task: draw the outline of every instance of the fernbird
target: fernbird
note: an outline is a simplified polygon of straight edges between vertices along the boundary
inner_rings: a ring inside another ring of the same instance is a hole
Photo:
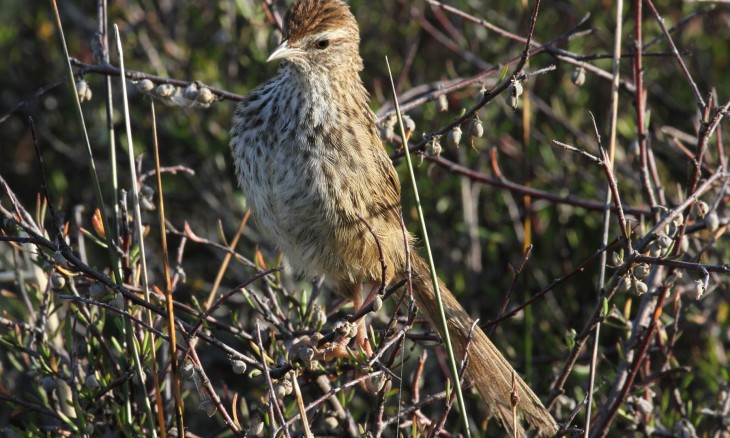
[[[324,275],[335,291],[352,301],[356,311],[363,305],[368,292],[378,289],[382,281],[381,251],[386,269],[385,284],[404,279],[407,265],[405,245],[414,246],[413,236],[405,238],[401,224],[400,184],[394,167],[380,139],[374,114],[369,107],[369,96],[359,76],[364,64],[359,54],[360,37],[357,22],[346,4],[339,0],[298,0],[293,3],[284,20],[283,41],[268,59],[280,61],[278,75],[250,92],[235,110],[230,144],[238,178],[254,217],[286,255],[291,266],[304,276],[317,277]],[[514,370],[481,329],[477,326],[468,347],[470,359],[466,375],[484,399],[489,415],[498,417],[506,429],[512,431],[511,393]],[[517,413],[542,435],[555,434],[557,424],[527,384],[516,376]],[[415,251],[411,251],[412,285],[416,303],[435,327],[440,328],[436,302],[427,264]],[[440,288],[456,357],[461,358],[474,322],[442,282]],[[371,351],[361,323],[356,341],[367,351]],[[517,433],[524,434],[522,426],[517,424]]]

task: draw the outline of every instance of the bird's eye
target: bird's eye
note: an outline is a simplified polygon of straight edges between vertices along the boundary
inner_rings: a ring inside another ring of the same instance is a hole
[[[322,39],[317,42],[317,48],[320,49],[324,49],[328,47],[330,42],[328,39]]]

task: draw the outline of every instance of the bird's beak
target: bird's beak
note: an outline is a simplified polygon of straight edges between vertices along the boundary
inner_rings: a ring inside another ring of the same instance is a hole
[[[284,40],[271,54],[268,58],[266,62],[274,61],[274,60],[290,58],[298,55],[304,52],[299,48],[290,46],[288,40]]]

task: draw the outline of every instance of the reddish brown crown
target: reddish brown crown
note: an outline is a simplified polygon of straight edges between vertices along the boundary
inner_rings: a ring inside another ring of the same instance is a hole
[[[357,24],[354,17],[345,3],[339,0],[297,0],[291,7],[286,16],[284,24],[284,39],[293,43],[307,35],[311,35],[334,29],[353,27],[357,30]]]

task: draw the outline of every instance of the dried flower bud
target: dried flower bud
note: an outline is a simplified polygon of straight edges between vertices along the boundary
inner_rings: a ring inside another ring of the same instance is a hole
[[[674,237],[678,231],[678,227],[673,223],[675,222],[673,222],[666,224],[664,228],[664,232],[667,236]]]
[[[633,156],[638,156],[640,153],[640,145],[638,141],[634,139],[629,145],[628,149],[628,153]]]
[[[313,321],[312,321],[315,327],[321,327],[325,324],[327,320],[327,316],[325,311],[320,307],[322,306],[317,305],[313,312]]]
[[[198,408],[201,410],[205,411],[208,417],[211,417],[216,414],[217,408],[215,405],[212,400],[208,399],[203,401],[199,404]]]
[[[56,272],[52,274],[50,281],[51,283],[51,287],[54,291],[58,291],[64,288],[66,284],[66,278],[61,274]]]
[[[92,96],[91,90],[88,84],[84,79],[81,79],[76,82],[75,87],[76,85],[76,91],[80,102],[82,103],[91,100]]]
[[[217,96],[207,87],[204,87],[199,90],[197,101],[205,106],[207,106],[217,100]]]
[[[648,252],[650,257],[658,257],[660,256],[662,252],[660,247],[657,241],[655,240],[650,243],[647,247]]]
[[[300,360],[305,363],[311,362],[314,357],[314,351],[312,348],[308,347],[303,347],[298,350],[298,356]]]
[[[633,282],[633,289],[634,293],[638,296],[642,296],[648,292],[648,286],[643,282],[638,280]]]
[[[66,268],[68,267],[68,263],[65,257],[60,251],[56,251],[54,254],[54,263],[58,266],[64,267]]]
[[[147,79],[142,79],[136,83],[137,88],[142,92],[147,93],[151,92],[155,87],[153,82],[151,80]]]
[[[697,279],[699,280],[695,280],[695,287],[693,291],[693,297],[695,300],[699,300],[704,294],[706,291],[706,286],[705,282],[701,279]]]
[[[673,429],[673,436],[676,438],[697,438],[697,434],[695,429],[691,422],[687,418],[683,418],[677,423],[676,423]]]
[[[415,123],[411,117],[407,115],[403,115],[402,118],[403,125],[407,135],[414,132],[416,127]]]
[[[508,103],[513,109],[517,109],[519,99],[523,93],[523,87],[521,82],[516,80],[512,80],[509,88],[509,92]]]
[[[442,94],[437,97],[436,105],[439,112],[444,112],[448,110],[448,100],[445,94]]]
[[[259,422],[254,424],[247,430],[248,433],[253,435],[256,436],[260,436],[262,433],[264,428],[264,424],[263,422]]]
[[[482,85],[482,86],[475,96],[475,101],[477,104],[481,102],[483,100],[486,93],[486,89],[484,85]]]
[[[110,302],[110,305],[119,309],[123,309],[125,304],[125,300],[123,294],[118,292],[114,294]]]
[[[618,266],[622,264],[623,262],[623,257],[621,253],[619,252],[614,252],[611,254],[612,260],[613,267],[614,266]]]
[[[677,280],[682,278],[683,274],[682,275],[682,271],[676,270],[678,271],[675,271],[670,275],[666,278],[665,283],[668,286],[672,286]]]
[[[381,140],[385,142],[390,142],[393,140],[394,136],[394,129],[393,125],[392,125],[385,124],[380,126],[380,130],[379,131]]]
[[[293,390],[293,386],[291,381],[285,379],[278,382],[274,386],[274,391],[276,398],[280,400],[287,395],[291,394]]]
[[[446,134],[447,146],[454,147],[458,148],[462,136],[462,132],[461,127],[457,125],[450,131]]]
[[[719,219],[717,213],[713,210],[706,215],[704,219],[706,228],[711,232],[714,232],[718,230],[719,226]]]
[[[108,290],[105,285],[104,285],[99,282],[95,282],[89,286],[88,292],[90,297],[96,300],[102,300],[108,295]]]
[[[631,278],[627,275],[628,276],[625,276],[620,280],[618,288],[619,292],[625,293],[631,290],[632,282]]]
[[[673,239],[665,234],[660,234],[657,240],[657,243],[661,249],[666,249],[670,247],[673,241]]]
[[[627,398],[626,402],[630,404],[636,411],[644,415],[649,415],[653,410],[653,405],[651,401],[646,399],[642,397],[631,396]]]
[[[52,391],[58,388],[58,384],[57,380],[51,375],[47,375],[42,378],[41,383],[42,386],[44,390],[48,391]]]
[[[190,101],[194,101],[198,98],[199,92],[200,91],[198,87],[197,83],[193,82],[194,83],[191,83],[184,89],[183,94],[184,98],[190,100]]]
[[[156,89],[156,93],[159,97],[163,98],[167,98],[171,97],[175,94],[176,88],[174,85],[170,84],[159,84]]]
[[[571,81],[577,86],[582,86],[585,82],[586,77],[585,70],[582,66],[577,66],[574,70],[571,75]]]
[[[682,238],[680,245],[680,249],[682,253],[686,253],[689,249],[689,240],[688,236],[684,235]]]
[[[232,369],[235,374],[240,374],[238,375],[244,374],[247,368],[247,366],[245,362],[239,359],[232,359],[231,362]]]
[[[684,224],[684,216],[681,212],[677,214],[672,220],[673,225],[678,228],[679,227]]]
[[[428,144],[428,145],[426,149],[426,154],[430,156],[440,156],[443,150],[443,149],[440,143],[440,137],[438,136],[432,139]]]
[[[325,421],[325,426],[329,429],[337,429],[339,426],[339,421],[336,416],[330,415],[325,418],[324,423]]]
[[[100,386],[95,374],[91,373],[86,376],[85,381],[85,385],[88,389],[93,390],[97,390]]]
[[[194,367],[191,363],[187,362],[180,367],[180,377],[184,379],[191,379],[195,374],[195,369]]]
[[[693,208],[694,213],[699,217],[702,218],[706,215],[709,209],[709,207],[707,203],[703,201],[699,201],[697,202],[696,202]]]
[[[643,263],[634,267],[633,272],[634,277],[638,279],[638,280],[642,280],[644,279],[648,276],[650,269],[649,265]]]
[[[378,312],[382,307],[383,303],[382,297],[380,295],[376,295],[374,299],[373,300],[373,310],[374,312]]]
[[[477,117],[475,117],[472,121],[471,123],[469,132],[472,137],[480,138],[483,136],[484,132],[483,126],[481,120]]]

